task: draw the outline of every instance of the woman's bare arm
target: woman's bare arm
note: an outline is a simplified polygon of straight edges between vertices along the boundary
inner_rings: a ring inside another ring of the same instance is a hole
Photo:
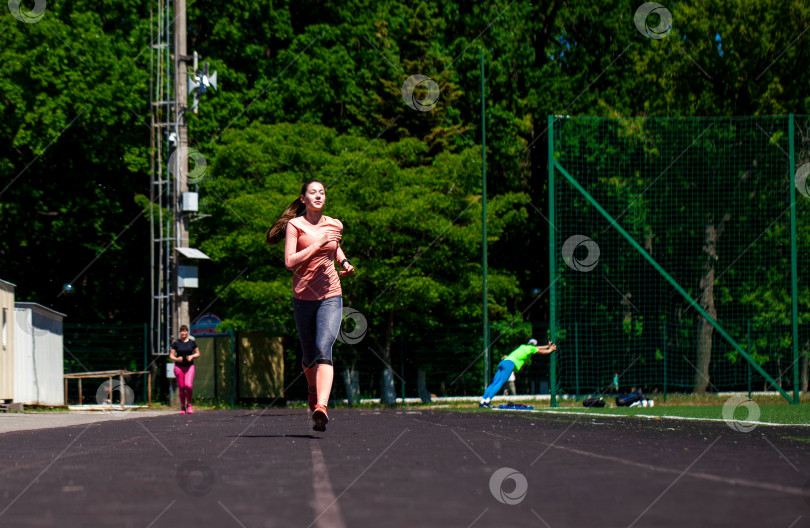
[[[323,246],[331,242],[339,242],[341,234],[337,232],[331,232],[323,236],[318,243],[312,245],[296,253],[297,245],[297,231],[288,227],[285,242],[285,266],[288,270],[293,271],[310,260]]]

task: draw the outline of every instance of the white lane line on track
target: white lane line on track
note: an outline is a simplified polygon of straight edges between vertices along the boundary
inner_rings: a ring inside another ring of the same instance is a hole
[[[313,469],[313,484],[315,500],[315,511],[318,516],[315,521],[315,526],[319,528],[346,528],[328,474],[323,454],[317,441],[311,441],[310,444],[312,453]]]
[[[538,410],[523,412],[530,412],[547,414],[580,415],[584,416],[603,417],[632,418],[664,419],[671,420],[698,421],[721,422],[728,422],[725,419],[711,418],[683,417],[679,416],[635,414],[630,415],[603,413],[595,413],[572,411]],[[755,421],[735,420],[735,423],[746,425],[757,425],[791,427],[810,427],[810,424],[794,423],[790,424],[767,422]],[[501,411],[509,411],[509,409],[498,409]]]

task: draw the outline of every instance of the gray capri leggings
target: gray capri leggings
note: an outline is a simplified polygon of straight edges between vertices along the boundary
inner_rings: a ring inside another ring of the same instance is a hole
[[[319,363],[332,365],[332,347],[338,335],[342,318],[342,296],[334,296],[323,300],[311,301],[293,299],[294,316],[303,352],[302,362],[305,367],[309,368]]]

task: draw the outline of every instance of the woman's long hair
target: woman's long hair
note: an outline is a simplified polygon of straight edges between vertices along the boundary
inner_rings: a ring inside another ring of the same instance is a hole
[[[306,213],[306,207],[299,197],[305,195],[310,184],[315,183],[323,183],[317,180],[307,180],[303,185],[299,196],[288,206],[266,234],[266,243],[271,246],[277,243],[286,236],[286,231],[287,223],[292,219],[296,217],[301,216]]]

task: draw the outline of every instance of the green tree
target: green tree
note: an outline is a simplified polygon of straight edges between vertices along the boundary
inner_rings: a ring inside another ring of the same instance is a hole
[[[0,159],[0,222],[6,227],[0,245],[3,278],[17,284],[17,299],[37,302],[67,313],[72,321],[144,319],[148,262],[148,233],[141,209],[135,204],[134,195],[148,191],[148,106],[146,102],[148,76],[142,73],[148,66],[148,10],[141,2],[121,1],[106,4],[101,13],[90,2],[49,3],[41,21],[32,25],[16,21],[6,9],[0,18]],[[63,294],[63,284],[75,281],[73,295]]]
[[[231,284],[221,296],[228,305],[228,322],[241,328],[274,327],[292,334],[291,275],[283,266],[283,244],[267,249],[263,236],[287,204],[299,194],[301,181],[310,177],[321,179],[327,188],[326,214],[342,219],[344,226],[343,248],[358,270],[356,277],[343,280],[345,304],[362,312],[369,322],[369,340],[389,364],[392,339],[397,331],[436,328],[447,323],[477,319],[481,317],[480,242],[480,197],[476,191],[480,153],[473,148],[454,155],[446,152],[427,164],[420,161],[428,146],[414,139],[367,145],[363,138],[337,134],[328,128],[309,125],[284,124],[268,126],[257,125],[225,135],[212,165],[211,178],[203,182],[204,207],[212,216],[201,221],[200,246],[223,270],[213,284]],[[489,212],[491,243],[495,244],[501,233],[526,220],[525,197],[517,192],[494,197]],[[520,295],[518,280],[507,269],[493,269],[490,273],[490,316],[495,320],[512,317],[515,297]]]

